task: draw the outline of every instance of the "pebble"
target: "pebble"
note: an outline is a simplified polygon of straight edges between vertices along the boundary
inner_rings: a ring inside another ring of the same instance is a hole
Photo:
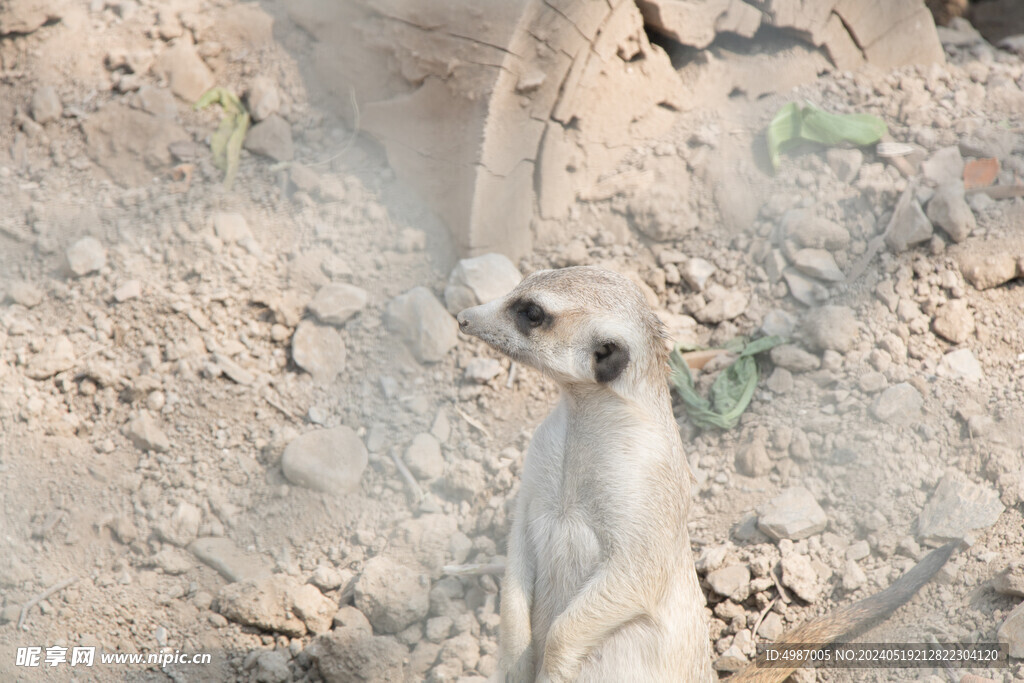
[[[858,149],[845,149],[832,147],[828,149],[826,153],[826,161],[839,181],[849,183],[854,179],[859,171],[863,161],[863,153]]]
[[[875,401],[871,408],[872,415],[880,421],[895,424],[908,424],[915,423],[920,420],[923,403],[923,398],[918,390],[906,381],[886,388]]]
[[[858,386],[864,393],[871,394],[881,391],[888,386],[888,381],[883,373],[876,371],[868,371],[861,375],[858,381]]]
[[[188,548],[198,559],[218,572],[227,580],[232,582],[263,578],[271,574],[273,567],[263,555],[239,548],[231,539],[223,537],[198,538],[189,544]]]
[[[335,428],[312,431],[298,437],[287,445],[281,459],[282,469],[286,478],[293,484],[339,496],[355,492],[359,487],[362,474],[368,464],[368,451],[354,430],[346,426],[340,426]]]
[[[196,538],[202,518],[202,511],[197,507],[189,503],[182,501],[177,506],[170,517],[164,520],[159,524],[157,529],[161,538],[166,541],[180,547],[184,547],[190,544]]]
[[[861,567],[853,559],[848,559],[845,564],[842,576],[842,585],[845,590],[850,591],[854,591],[865,585],[867,581],[867,576]]]
[[[311,195],[319,192],[321,184],[320,176],[313,170],[303,164],[296,162],[292,162],[289,172],[289,178],[296,189]]]
[[[428,433],[420,433],[415,436],[406,450],[404,460],[411,473],[419,479],[431,481],[443,476],[445,463],[441,450],[440,443],[436,437]]]
[[[337,603],[323,595],[317,587],[307,583],[292,588],[289,593],[292,605],[292,610],[303,622],[310,633],[320,634],[330,631],[337,608]]]
[[[898,253],[906,250],[913,245],[929,240],[933,234],[934,228],[908,186],[897,204],[888,229],[885,235],[885,241],[889,248]]]
[[[59,120],[63,114],[63,107],[60,98],[55,89],[51,86],[44,86],[37,89],[32,95],[30,108],[33,120],[40,124],[45,124],[54,121]]]
[[[760,328],[763,333],[768,336],[777,336],[786,339],[791,338],[796,326],[796,318],[791,314],[781,309],[772,309],[765,315]]]
[[[501,364],[498,360],[491,358],[475,358],[466,365],[465,372],[465,377],[468,381],[479,384],[484,384],[496,377],[503,371]]]
[[[47,379],[59,373],[71,369],[75,364],[77,359],[72,342],[65,336],[61,335],[51,339],[44,345],[42,349],[29,360],[25,372],[29,378],[37,380]]]
[[[320,288],[308,306],[310,311],[323,323],[333,325],[342,325],[350,318],[365,308],[368,300],[368,293],[359,287],[342,283],[327,284]]]
[[[140,281],[136,279],[132,279],[124,282],[118,288],[114,290],[113,295],[115,301],[119,303],[132,299],[137,298],[142,295],[142,285]]]
[[[430,606],[429,595],[430,586],[427,577],[408,566],[397,562],[385,556],[376,556],[367,562],[355,585],[355,606],[366,615],[377,633],[396,634],[412,624],[423,620],[427,615]]]
[[[683,280],[693,289],[697,291],[703,291],[708,280],[713,276],[716,271],[716,267],[707,260],[700,258],[690,258],[681,263],[678,267],[679,273]]]
[[[518,285],[522,278],[522,274],[510,259],[502,254],[490,253],[476,257],[460,260],[450,274],[444,294],[447,310],[453,315],[466,308],[492,301],[504,296]]]
[[[979,290],[989,289],[1006,283],[1018,276],[1018,258],[1023,252],[1008,244],[997,242],[989,243],[967,243],[964,250],[959,254],[959,262],[961,271],[966,280]]]
[[[851,544],[846,551],[846,559],[854,561],[858,561],[869,556],[871,552],[869,543],[865,540],[860,540]]]
[[[999,628],[997,632],[997,638],[999,642],[1008,644],[1009,650],[1009,656],[1015,658],[1024,658],[1024,602],[1018,604]]]
[[[993,587],[997,593],[1018,597],[1024,597],[1024,564],[1016,563],[1007,567],[996,576],[993,582]]]
[[[291,161],[294,157],[294,146],[290,124],[276,113],[255,124],[248,132],[244,142],[244,147],[252,153],[268,157],[277,161]]]
[[[796,252],[793,259],[793,266],[801,272],[812,277],[833,282],[839,282],[844,280],[845,276],[836,263],[832,255],[829,251],[822,249],[805,248]]]
[[[813,603],[820,597],[823,587],[809,557],[795,552],[783,556],[781,562],[782,583],[792,590],[800,599],[808,603]]]
[[[741,474],[751,477],[758,477],[769,473],[773,466],[767,452],[766,446],[763,440],[756,438],[738,449],[735,458],[736,470]]]
[[[766,381],[766,385],[768,389],[777,394],[783,394],[793,390],[794,386],[794,380],[791,372],[783,367],[776,367]]]
[[[145,451],[166,452],[170,449],[170,441],[157,422],[148,412],[141,411],[126,424],[126,435],[138,449]]]
[[[16,280],[8,283],[6,295],[9,300],[31,309],[43,301],[43,291],[32,283],[22,280]]]
[[[732,672],[737,672],[744,668],[748,662],[741,649],[735,645],[731,645],[717,658],[713,664],[713,668],[717,671]]]
[[[277,650],[261,651],[255,660],[256,669],[255,680],[259,683],[288,683],[293,679],[288,666],[288,660],[282,652]]]
[[[953,242],[963,242],[976,227],[976,219],[965,198],[963,183],[959,182],[939,187],[927,205],[927,217],[947,234]]]
[[[706,580],[708,586],[718,594],[731,599],[736,602],[741,602],[749,596],[751,576],[749,567],[745,564],[733,564],[707,573]]]
[[[964,161],[958,146],[950,146],[938,150],[928,159],[922,162],[921,170],[924,177],[934,182],[936,186],[940,186],[963,181]]]
[[[710,300],[708,304],[694,313],[694,317],[701,322],[707,324],[714,324],[733,319],[745,312],[750,300],[749,294],[739,290],[729,289],[719,285],[710,285],[705,296]]]
[[[257,76],[249,87],[246,98],[247,108],[254,121],[259,122],[278,112],[281,106],[282,101],[280,92],[274,80],[265,76]]]
[[[792,267],[787,267],[782,271],[782,276],[786,283],[790,294],[798,301],[807,306],[817,306],[827,301],[830,296],[828,289],[819,282],[802,274],[796,269]]]
[[[269,632],[278,632],[291,637],[300,637],[306,634],[307,629],[303,620],[293,613],[292,592],[301,585],[293,577],[281,574],[273,574],[260,579],[240,581],[226,585],[219,591],[217,599],[217,611],[229,620],[246,625],[253,626]]]
[[[199,100],[203,94],[215,85],[214,76],[198,54],[194,45],[180,40],[175,46],[164,51],[156,60],[152,70],[167,81],[172,92],[187,103],[193,104]]]
[[[310,577],[309,582],[316,586],[323,591],[331,591],[346,587],[350,582],[354,581],[355,575],[351,570],[340,570],[332,566],[323,564],[316,567]]]
[[[792,487],[783,490],[780,494],[763,506],[759,512],[758,523],[759,529],[776,541],[783,539],[797,540],[809,537],[824,531],[827,525],[828,518],[809,490],[802,487]]]
[[[217,237],[226,243],[235,243],[240,242],[248,238],[252,238],[252,234],[245,217],[238,213],[232,212],[219,212],[213,215],[213,225]]]
[[[780,223],[781,229],[786,238],[795,242],[800,246],[805,248],[826,249],[833,251],[844,249],[849,246],[850,236],[847,230],[840,225],[832,221],[817,217],[810,211],[806,209],[789,209],[783,216]]]
[[[292,357],[298,366],[310,373],[317,384],[325,385],[331,383],[346,367],[346,347],[343,339],[336,329],[328,326],[320,325],[310,320],[304,320],[298,326],[291,340]]]
[[[80,277],[99,270],[106,264],[106,250],[96,238],[86,237],[77,241],[67,249],[66,254],[68,266],[74,275]]]
[[[961,344],[968,340],[974,333],[976,327],[974,317],[965,299],[953,299],[939,306],[936,310],[932,324],[932,328],[935,333],[945,339],[955,344]]]
[[[818,369],[820,365],[820,358],[792,344],[784,344],[771,348],[770,357],[775,366],[794,372],[806,372]]]
[[[835,305],[828,305],[813,310],[808,313],[803,324],[802,329],[807,342],[812,348],[821,351],[833,350],[841,353],[845,353],[853,348],[859,332],[859,326],[854,312],[850,307]]]
[[[458,343],[458,323],[429,290],[424,287],[415,287],[404,294],[394,298],[387,305],[384,317],[384,321],[388,329],[400,336],[420,363],[434,363],[443,359],[450,349]]]
[[[464,459],[458,459],[452,463],[445,474],[445,488],[452,496],[458,499],[471,500],[485,489],[486,476],[482,465],[476,461]]]
[[[989,487],[972,482],[961,472],[950,469],[945,474],[920,514],[917,523],[917,535],[924,542],[944,542],[962,538],[969,532],[993,526],[1005,508],[1000,501],[998,492]]]
[[[347,683],[355,681],[364,681],[368,683],[385,683],[409,680],[407,663],[410,657],[408,648],[396,639],[389,636],[377,636],[357,628],[343,627],[317,637],[303,652],[316,663],[319,675],[327,683]]]
[[[153,564],[162,569],[167,575],[178,575],[183,574],[190,570],[194,565],[191,556],[179,549],[174,547],[165,547],[155,554],[152,559]]]
[[[758,628],[757,634],[769,641],[777,641],[783,634],[785,630],[784,624],[780,615],[774,612],[769,612],[764,618]]]
[[[936,371],[939,376],[962,380],[974,383],[984,380],[985,374],[979,362],[970,349],[964,348],[946,353],[940,361]]]

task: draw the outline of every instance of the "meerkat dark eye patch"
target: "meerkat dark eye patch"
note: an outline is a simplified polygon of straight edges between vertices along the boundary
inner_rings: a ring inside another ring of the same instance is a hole
[[[608,383],[619,377],[628,365],[630,358],[628,349],[614,342],[607,341],[596,344],[594,351],[594,372],[595,380],[600,383]]]
[[[515,304],[514,308],[516,325],[524,335],[529,334],[529,332],[545,323],[549,318],[543,308],[534,302],[526,301]]]

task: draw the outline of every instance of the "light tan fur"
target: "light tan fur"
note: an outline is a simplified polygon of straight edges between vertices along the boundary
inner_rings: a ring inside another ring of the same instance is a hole
[[[513,359],[539,369],[560,384],[561,400],[535,433],[527,453],[508,542],[508,562],[502,586],[500,680],[506,683],[552,682],[701,682],[713,680],[705,603],[696,574],[686,526],[692,480],[671,408],[663,328],[635,285],[622,276],[591,266],[533,273],[504,298],[460,312],[458,319],[463,332],[480,338]],[[908,599],[939,568],[951,549],[941,558],[930,556],[888,590],[836,613],[836,618],[813,621],[793,633],[802,642],[828,642],[870,619],[882,618]],[[790,671],[749,667],[736,680],[783,681]]]

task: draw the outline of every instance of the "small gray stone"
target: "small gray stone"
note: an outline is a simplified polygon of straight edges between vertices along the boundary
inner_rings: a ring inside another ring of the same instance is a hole
[[[853,559],[847,559],[842,576],[842,584],[844,589],[848,591],[854,591],[865,585],[867,581],[867,577],[865,573]]]
[[[769,612],[762,621],[758,629],[757,634],[769,641],[776,641],[783,635],[785,628],[781,616],[774,612]]]
[[[783,490],[780,494],[766,504],[759,512],[758,528],[770,537],[776,540],[786,539],[797,540],[809,537],[825,530],[828,520],[825,513],[809,491],[802,487],[792,487]]]
[[[343,283],[327,284],[320,288],[309,305],[309,309],[321,322],[332,325],[342,325],[350,318],[365,308],[368,300],[368,295],[366,291],[358,287]]]
[[[167,574],[173,576],[183,574],[190,570],[194,565],[191,556],[179,549],[174,547],[165,547],[154,555],[152,559],[153,564],[161,569]]]
[[[333,617],[337,611],[337,603],[323,595],[317,587],[309,583],[296,586],[289,591],[293,611],[303,622],[310,633],[326,633],[331,629]]]
[[[962,181],[951,184],[943,185],[938,188],[927,206],[927,217],[947,234],[951,240],[958,243],[964,241],[976,227],[976,220],[972,211],[965,198],[964,188]]]
[[[293,185],[299,190],[311,195],[319,192],[321,184],[321,178],[315,171],[301,163],[293,162],[289,171],[289,177]]]
[[[63,106],[59,97],[55,89],[51,86],[44,86],[37,89],[33,94],[31,101],[31,114],[33,119],[40,124],[45,124],[60,119],[63,113]]]
[[[196,539],[188,545],[188,549],[200,560],[221,574],[226,580],[233,582],[264,578],[272,573],[272,566],[262,555],[241,549],[230,539],[222,537],[205,537]]]
[[[296,590],[301,584],[293,577],[280,574],[273,574],[260,579],[240,581],[226,585],[219,591],[217,599],[217,608],[220,614],[232,621],[259,628],[266,631],[282,633],[291,637],[302,637],[307,631],[305,623],[293,613],[292,591]]]
[[[170,517],[157,526],[159,534],[162,539],[177,546],[182,547],[189,545],[196,538],[202,518],[202,511],[194,505],[186,502],[180,502]]]
[[[736,470],[741,474],[751,477],[758,477],[769,473],[773,466],[768,454],[764,441],[758,438],[754,438],[749,443],[745,444],[738,449],[735,458]]]
[[[787,339],[791,337],[796,327],[796,320],[794,316],[787,312],[781,309],[771,309],[765,316],[762,322],[761,331],[768,336],[777,336]]]
[[[499,298],[511,291],[522,279],[522,275],[516,266],[504,254],[490,253],[476,257],[460,260],[450,274],[448,284],[445,290],[445,300],[448,311],[454,315],[465,308],[489,302]]]
[[[871,408],[872,415],[879,421],[896,424],[913,424],[920,420],[923,403],[923,398],[918,390],[911,384],[904,382],[889,387],[882,392]]]
[[[291,161],[294,157],[294,146],[290,126],[286,120],[275,114],[256,124],[248,131],[244,143],[244,147],[251,152],[279,161]]]
[[[178,106],[173,96],[168,89],[148,85],[140,88],[132,105],[160,119],[172,122],[177,116]]]
[[[335,428],[312,431],[300,436],[287,445],[282,456],[281,463],[285,477],[294,484],[315,490],[340,495],[351,493],[358,490],[362,474],[368,463],[368,453],[365,446],[353,429],[346,426],[340,426]]]
[[[491,358],[475,358],[466,365],[465,372],[465,377],[468,381],[479,384],[485,384],[492,379],[496,377],[502,372],[503,368],[498,360]]]
[[[970,242],[963,245],[964,250],[958,255],[961,271],[966,280],[979,290],[987,289],[1001,285],[1019,276],[1017,261],[1024,251],[1002,241],[976,244]]]
[[[219,212],[213,215],[213,224],[216,236],[226,243],[231,243],[240,242],[248,238],[252,238],[252,234],[244,216],[238,213],[232,212]]]
[[[365,614],[378,633],[394,634],[425,618],[429,610],[429,582],[426,576],[385,556],[376,556],[367,562],[355,585],[355,606]]]
[[[766,381],[766,385],[769,390],[777,394],[783,394],[793,390],[794,386],[794,380],[791,372],[783,367],[776,367]]]
[[[445,474],[445,489],[457,499],[471,500],[485,489],[486,477],[482,464],[472,460],[457,460],[450,465]]]
[[[898,253],[906,250],[911,246],[929,240],[933,234],[933,227],[914,195],[912,185],[904,192],[897,203],[888,229],[885,235],[885,241],[889,248]]]
[[[1017,563],[1009,566],[999,573],[995,578],[993,582],[993,586],[997,593],[1018,597],[1024,597],[1024,564]]]
[[[943,477],[918,518],[918,536],[924,541],[943,542],[962,538],[969,532],[980,529],[985,529],[995,524],[1004,508],[999,499],[999,493],[989,487],[971,482],[960,472],[950,469]]]
[[[785,344],[771,348],[770,357],[773,363],[777,366],[793,372],[805,372],[815,370],[820,367],[820,358],[792,344]]]
[[[827,301],[830,296],[828,289],[819,282],[801,273],[793,267],[788,267],[783,270],[782,275],[787,285],[789,291],[796,300],[807,306],[817,306]]]
[[[706,581],[709,587],[720,595],[732,599],[736,602],[741,602],[749,596],[751,576],[749,568],[746,564],[733,564],[713,571],[707,574]]]
[[[292,357],[298,366],[310,373],[316,383],[325,385],[333,382],[337,375],[344,371],[346,364],[346,347],[340,334],[332,327],[319,325],[310,320],[304,320],[298,325],[291,341]]]
[[[458,325],[456,321],[429,290],[423,287],[417,287],[393,299],[387,306],[384,318],[388,329],[400,335],[418,361],[422,363],[434,363],[443,359],[449,350],[458,343]]]
[[[113,293],[114,300],[119,303],[141,296],[142,292],[142,284],[137,278],[123,282]]]
[[[814,603],[820,595],[823,587],[811,561],[806,555],[791,552],[783,557],[781,561],[782,577],[782,583],[792,590],[798,597],[808,603]]]
[[[279,650],[269,650],[260,652],[256,659],[256,670],[255,679],[257,683],[287,683],[293,680],[285,654]]]
[[[683,280],[693,289],[697,291],[703,291],[708,280],[716,271],[716,267],[707,260],[700,258],[689,258],[678,266],[679,273]]]
[[[747,659],[740,648],[735,645],[731,645],[714,661],[713,667],[716,671],[720,671],[733,673],[741,670],[748,665]]]
[[[850,244],[850,237],[848,231],[838,224],[826,219],[816,217],[812,212],[806,209],[791,209],[786,212],[781,221],[781,229],[786,238],[795,242],[800,246],[806,248],[827,249],[832,251],[844,249]]]
[[[859,331],[859,327],[853,310],[846,306],[830,305],[811,310],[807,315],[802,327],[806,340],[811,347],[820,351],[833,350],[844,354],[854,346]]]
[[[33,308],[43,301],[43,291],[30,282],[22,280],[17,280],[11,282],[7,287],[7,298],[13,302],[29,308]]]
[[[955,344],[965,343],[975,331],[975,317],[968,307],[966,299],[953,299],[937,308],[932,325],[933,331],[938,335]]]
[[[854,561],[858,561],[867,557],[871,554],[870,546],[866,540],[861,540],[853,543],[849,546],[846,552],[846,559]]]
[[[830,252],[823,249],[804,248],[796,252],[793,263],[794,267],[806,275],[820,279],[835,282],[840,282],[846,277],[839,268]]]
[[[169,439],[159,426],[156,420],[147,412],[143,411],[139,413],[127,423],[126,435],[138,449],[145,451],[167,452],[170,448]]]
[[[432,642],[439,643],[448,638],[451,632],[454,621],[451,617],[445,615],[431,618],[427,620],[425,632],[426,638]]]
[[[106,264],[106,250],[98,240],[92,237],[85,237],[74,243],[66,252],[67,263],[72,273],[76,276],[80,277],[99,270]]]
[[[276,84],[272,79],[265,76],[257,76],[253,81],[247,93],[246,101],[253,120],[259,122],[278,112],[281,106],[281,96]]]
[[[858,149],[829,148],[826,153],[826,161],[838,179],[842,182],[851,182],[856,176],[863,162],[863,153]]]
[[[316,663],[320,675],[326,683],[386,683],[408,680],[409,649],[392,636],[379,636],[351,627],[341,627],[317,638],[303,651]]]
[[[875,371],[867,371],[858,380],[858,385],[861,391],[870,394],[876,393],[885,389],[888,385],[888,381],[883,373]]]
[[[928,159],[922,163],[921,170],[924,176],[939,186],[963,181],[964,161],[958,146],[950,146],[938,150]]]
[[[997,638],[999,642],[1008,644],[1009,648],[1009,656],[1018,659],[1024,658],[1024,602],[1017,605],[997,631]]]
[[[157,59],[153,66],[153,71],[168,81],[172,93],[190,104],[197,102],[205,92],[214,86],[215,82],[214,76],[198,54],[194,45],[180,40],[175,46],[164,51]]]
[[[421,433],[415,436],[405,452],[405,463],[413,475],[420,479],[431,481],[443,476],[445,463],[441,450],[439,441],[431,434]]]
[[[726,288],[719,285],[713,285],[708,288],[706,296],[709,300],[708,304],[694,313],[694,317],[701,322],[707,324],[715,324],[738,317],[746,310],[750,299],[749,294],[742,291]]]
[[[73,368],[77,360],[72,342],[64,335],[50,339],[40,351],[29,360],[25,373],[29,377],[36,380],[47,379],[59,373]]]

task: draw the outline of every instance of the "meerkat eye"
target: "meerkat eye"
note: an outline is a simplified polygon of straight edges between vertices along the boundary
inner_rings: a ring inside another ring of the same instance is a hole
[[[534,328],[539,326],[545,321],[546,315],[543,309],[535,303],[529,302],[519,308],[518,313],[520,320],[525,322],[529,327]]]

